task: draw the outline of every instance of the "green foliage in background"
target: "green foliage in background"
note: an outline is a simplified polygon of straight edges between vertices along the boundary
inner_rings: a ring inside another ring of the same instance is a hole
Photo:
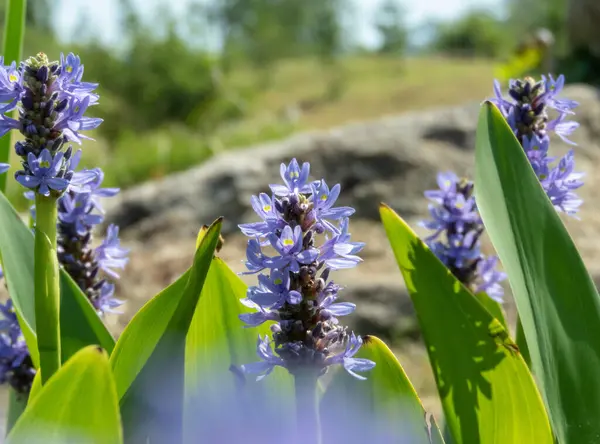
[[[484,10],[475,10],[452,22],[438,24],[433,42],[431,44],[433,49],[447,54],[462,56],[474,56],[490,58],[496,58],[509,54],[515,43],[514,37],[506,32],[507,24],[491,12]]]

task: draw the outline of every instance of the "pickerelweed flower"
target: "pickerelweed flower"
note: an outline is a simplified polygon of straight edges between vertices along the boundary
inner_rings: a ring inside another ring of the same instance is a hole
[[[85,294],[100,315],[113,311],[123,303],[114,297],[115,286],[114,281],[120,277],[116,271],[125,268],[128,261],[128,250],[120,246],[118,226],[112,225],[108,227],[105,239],[96,248],[92,247],[92,231],[95,226],[104,222],[98,197],[107,197],[115,195],[119,190],[110,188],[101,188],[103,175],[100,169],[76,172],[74,177],[79,178],[77,187],[72,187],[58,200],[59,218],[57,226],[58,236],[58,260]],[[0,321],[0,384],[8,383],[19,393],[25,394],[29,392],[35,371],[21,330],[10,299],[5,306],[0,303],[0,311],[5,319]],[[27,199],[34,200],[34,192],[30,191],[24,194]],[[29,210],[35,220],[35,205]],[[4,277],[0,266],[0,280]]]
[[[0,304],[0,312],[2,315],[0,322],[0,384],[8,383],[18,394],[25,395],[29,393],[36,371],[33,365],[27,346],[12,305],[12,301],[8,300],[6,304]]]
[[[120,277],[114,269],[123,269],[128,261],[128,250],[120,246],[118,235],[118,227],[110,225],[107,230],[107,236],[98,247],[92,248],[93,232],[94,227],[102,223],[104,218],[97,198],[101,196],[112,196],[119,190],[100,188],[103,175],[100,169],[94,169],[90,181],[81,183],[79,187],[70,189],[58,200],[58,246],[57,250],[59,261],[83,291],[99,313],[111,312],[123,302],[114,298],[115,285],[112,281]],[[91,171],[83,171],[84,176]]]
[[[506,277],[504,273],[496,270],[498,259],[494,256],[486,257],[480,252],[481,243],[480,238],[484,229],[483,224],[479,215],[473,194],[473,183],[465,179],[460,180],[453,172],[443,172],[438,174],[437,180],[439,189],[425,192],[425,196],[432,201],[428,207],[432,219],[421,222],[423,226],[435,232],[425,240],[434,254],[445,264],[455,277],[474,293],[484,292],[498,302],[502,302],[503,294],[503,289],[500,283]]]
[[[577,102],[559,97],[566,79],[561,74],[556,80],[550,75],[537,81],[530,77],[519,80],[509,80],[509,99],[503,96],[499,82],[495,80],[494,87],[495,98],[489,99],[500,109],[522,146],[546,193],[556,209],[569,215],[575,215],[583,202],[574,191],[583,185],[582,174],[573,171],[575,166],[573,150],[570,151],[554,165],[555,157],[547,156],[550,141],[549,133],[553,132],[568,144],[575,145],[568,137],[580,126],[577,122],[566,120],[568,116],[574,114],[573,109],[579,106]],[[549,117],[552,111],[554,118]]]
[[[104,240],[96,248],[92,246],[94,228],[103,222],[104,218],[99,198],[115,196],[120,190],[114,188],[101,188],[104,175],[100,169],[92,169],[74,173],[74,179],[81,178],[76,186],[71,186],[65,194],[58,199],[57,250],[59,262],[74,280],[85,294],[101,316],[106,312],[113,313],[123,302],[114,297],[115,286],[114,282],[120,277],[116,270],[123,270],[128,262],[129,250],[121,246],[119,238],[119,228],[115,225],[109,225]],[[33,192],[26,192],[25,197],[33,201],[34,197]],[[31,215],[35,220],[35,204],[30,209]]]
[[[258,276],[259,285],[250,287],[242,303],[257,311],[239,316],[250,328],[268,321],[276,321],[271,327],[272,338],[258,336],[257,353],[262,360],[241,366],[245,373],[258,375],[258,381],[269,374],[275,366],[285,367],[292,375],[307,370],[323,375],[330,365],[341,364],[354,377],[366,379],[356,372],[368,371],[375,365],[372,361],[354,357],[363,340],[339,324],[338,317],[354,312],[355,304],[336,302],[340,288],[329,279],[330,270],[341,268],[351,268],[362,260],[356,255],[365,244],[349,242],[348,217],[355,211],[350,207],[333,207],[340,191],[339,184],[330,189],[324,181],[309,182],[309,163],[301,165],[294,158],[289,165],[282,164],[280,170],[284,185],[270,185],[273,195],[261,194],[252,198],[253,208],[263,221],[239,226],[243,233],[249,236],[246,265],[249,273],[264,272]],[[275,254],[269,257],[261,249],[269,245]],[[325,241],[318,247],[318,238],[322,234]]]
[[[60,196],[67,188],[73,176],[73,169],[71,161],[72,149],[63,150],[68,142],[81,143],[81,138],[87,138],[80,131],[90,130],[99,126],[103,119],[86,117],[84,114],[89,106],[97,103],[98,97],[93,91],[97,85],[81,81],[83,68],[78,57],[70,53],[66,58],[62,54],[60,62],[50,62],[45,54],[41,53],[16,66],[14,61],[9,67],[0,62],[0,109],[0,136],[14,129],[19,130],[25,139],[14,144],[16,152],[22,159],[23,169],[15,173],[15,179],[24,186],[45,196],[53,195]],[[16,108],[19,110],[19,118],[15,119],[3,114]]]

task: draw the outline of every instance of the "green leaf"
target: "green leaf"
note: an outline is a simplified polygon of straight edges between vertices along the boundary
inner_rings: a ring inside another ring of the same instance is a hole
[[[35,443],[40,442],[51,444],[75,443],[88,444],[118,444],[123,442],[117,396],[114,382],[106,353],[97,347],[89,346],[79,351],[51,378],[31,401],[7,438],[7,444]]]
[[[514,296],[531,358],[531,366],[548,407],[554,431],[560,442],[577,444],[598,441],[600,433],[600,299],[595,286],[572,240],[540,184],[521,146],[497,108],[489,102],[482,107],[477,132],[475,187],[478,205],[488,233],[507,273]]]
[[[178,280],[154,298],[134,316],[118,341],[111,358],[111,362],[117,385],[117,392],[121,402],[126,441],[150,439],[159,442],[182,442],[186,336],[190,327],[219,238],[222,219],[217,219],[206,232],[198,246],[192,267]]]
[[[37,368],[39,362],[35,330],[34,277],[34,237],[31,231],[24,223],[4,195],[0,193],[0,249],[3,261],[3,269],[10,294],[34,364]],[[61,288],[61,301],[60,312],[62,356],[63,363],[78,350],[86,345],[99,345],[110,353],[114,347],[114,340],[84,294],[62,268],[60,272]]]
[[[60,277],[61,291],[61,306],[60,310],[61,328],[61,345],[62,361],[64,362],[82,348],[89,345],[99,345],[111,354],[115,345],[114,339],[104,324],[93,306],[69,274],[61,269]]]
[[[26,0],[7,0],[4,21],[5,25],[4,30],[2,55],[4,56],[5,63],[9,65],[12,61],[21,62],[21,57],[25,28],[26,6]],[[9,163],[11,148],[11,131],[0,139],[0,163]],[[5,192],[6,188],[7,174],[0,174],[0,192]]]
[[[506,331],[508,331],[508,325],[506,320],[504,311],[500,303],[497,302],[491,298],[485,293],[478,293],[474,295],[478,300],[488,311],[493,316],[500,322]]]
[[[484,307],[446,268],[399,216],[388,207],[382,206],[381,215],[391,245],[415,307],[429,355],[448,425],[455,444],[488,443],[518,444],[525,443],[553,443],[553,438],[543,404],[528,368],[501,323],[490,314]]]
[[[427,425],[426,413],[412,385],[399,362],[389,348],[379,339],[373,336],[365,336],[363,345],[356,356],[376,362],[375,368],[365,374],[367,380],[363,381],[355,378],[342,369],[338,370],[328,386],[321,402],[323,442],[382,442],[384,436],[388,442],[409,442],[413,444],[429,444],[433,442],[444,443],[440,432],[436,424]],[[353,440],[357,432],[366,434],[363,440]],[[340,433],[349,433],[346,440],[340,437]],[[356,425],[352,429],[349,424]],[[376,433],[382,433],[380,438]]]
[[[38,395],[42,388],[41,376],[41,372],[38,370],[35,375],[32,384],[29,395],[29,399],[30,401],[36,397]]]

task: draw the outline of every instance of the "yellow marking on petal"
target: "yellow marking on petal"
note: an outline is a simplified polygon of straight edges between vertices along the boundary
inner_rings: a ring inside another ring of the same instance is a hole
[[[275,285],[281,285],[283,282],[284,281],[280,278],[275,279],[273,282]]]
[[[547,175],[545,174],[540,174],[539,178],[543,180],[543,179],[547,178]]]
[[[266,212],[270,212],[272,208],[270,205],[265,205],[264,207],[263,205],[263,210]]]
[[[538,150],[540,149],[539,145],[536,145],[531,148],[534,150]]]
[[[464,207],[464,203],[462,202],[457,202],[456,204],[456,208],[461,209]]]
[[[65,70],[66,70],[67,73],[72,73],[73,69],[73,67],[71,66],[67,66]]]
[[[9,77],[10,82],[14,83],[15,82],[19,79],[18,78],[15,74],[10,74]]]
[[[80,110],[80,106],[78,104],[77,106],[75,106],[74,110],[77,114]]]
[[[46,161],[41,161],[39,164],[40,167],[43,168],[49,168],[50,166],[50,162]]]
[[[291,239],[287,239],[283,240],[283,245],[286,246],[292,246],[294,245],[294,241]]]
[[[320,199],[322,201],[326,201],[328,199],[328,195],[325,194],[321,196]]]

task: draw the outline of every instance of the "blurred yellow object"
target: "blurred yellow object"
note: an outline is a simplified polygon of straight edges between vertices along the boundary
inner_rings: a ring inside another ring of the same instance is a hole
[[[506,63],[495,67],[495,76],[501,83],[507,81],[512,78],[518,78],[528,74],[532,74],[540,69],[544,58],[544,49],[537,47],[529,47],[517,54]]]

